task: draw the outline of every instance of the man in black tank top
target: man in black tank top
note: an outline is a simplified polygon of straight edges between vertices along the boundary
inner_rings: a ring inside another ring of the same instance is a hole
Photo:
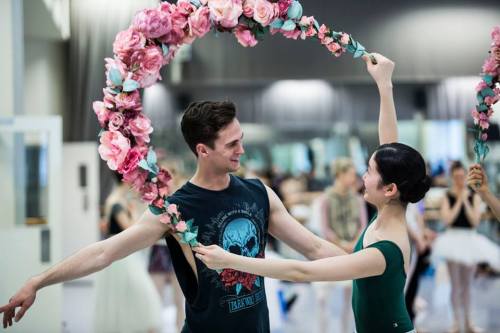
[[[240,167],[239,159],[244,152],[242,144],[243,133],[235,114],[235,105],[230,102],[200,102],[191,104],[183,115],[182,130],[185,140],[197,157],[197,170],[191,180],[169,198],[169,202],[177,204],[183,219],[194,219],[193,225],[198,227],[198,241],[204,244],[217,244],[231,252],[251,257],[265,257],[266,238],[268,233],[283,241],[309,259],[317,259],[345,254],[343,250],[313,234],[292,217],[274,192],[257,180],[247,180],[230,175]],[[269,333],[269,319],[263,277],[232,270],[217,272],[209,270],[196,258],[189,247],[180,245],[173,237],[167,236],[166,240],[171,252],[174,268],[186,299],[186,319],[183,332],[196,333]],[[0,307],[0,313],[4,313],[4,327],[11,326],[14,318],[21,319],[34,302],[38,290],[46,286],[85,276],[103,269],[118,260],[142,248],[153,246],[160,239],[171,232],[171,228],[163,223],[147,209],[141,219],[130,228],[119,234],[97,243],[91,244],[42,273],[28,280],[6,305]]]
[[[197,158],[197,169],[193,178],[169,198],[169,202],[178,205],[183,220],[194,219],[194,225],[198,227],[198,241],[204,244],[216,244],[231,252],[250,257],[264,257],[268,230],[308,257],[316,258],[343,253],[329,243],[318,238],[304,228],[289,215],[275,194],[258,180],[247,180],[229,174],[239,168],[239,158],[245,152],[242,145],[243,133],[241,127],[235,116],[235,105],[229,102],[200,102],[191,104],[184,114],[181,125],[185,140]],[[168,236],[166,240],[170,250],[175,271],[186,299],[186,321],[182,332],[212,332],[216,333],[233,332],[246,333],[269,332],[269,319],[263,277],[228,269],[219,272],[208,269],[203,263],[194,257],[187,259],[185,253],[175,238]],[[190,265],[189,260],[195,263]]]

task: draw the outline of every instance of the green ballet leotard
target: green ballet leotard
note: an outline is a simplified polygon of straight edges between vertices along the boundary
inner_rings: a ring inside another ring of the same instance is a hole
[[[402,251],[394,242],[386,240],[381,240],[370,245],[366,248],[377,248],[383,255],[386,262],[386,268],[382,275],[353,280],[353,286],[352,303],[357,333],[403,333],[414,332],[414,328],[405,305],[404,288],[406,280],[406,274],[404,270],[404,260]],[[365,228],[354,249],[354,253],[363,250],[363,241],[366,230]]]

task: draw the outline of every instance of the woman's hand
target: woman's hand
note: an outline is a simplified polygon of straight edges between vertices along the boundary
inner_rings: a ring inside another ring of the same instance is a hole
[[[372,53],[371,56],[375,57],[377,64],[373,64],[369,56],[367,55],[363,56],[363,58],[366,63],[368,71],[375,81],[379,88],[388,87],[392,87],[392,75],[395,66],[394,62],[380,54],[376,53]]]
[[[205,264],[208,268],[216,270],[219,269],[229,268],[229,265],[232,254],[228,252],[216,245],[205,246],[201,244],[198,246],[193,248],[194,253],[195,251],[195,256]]]
[[[489,191],[488,184],[488,180],[486,175],[482,167],[478,164],[473,164],[469,169],[467,177],[467,185],[480,194],[485,193]]]

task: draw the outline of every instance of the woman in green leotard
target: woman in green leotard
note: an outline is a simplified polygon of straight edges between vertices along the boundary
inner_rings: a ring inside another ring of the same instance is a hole
[[[424,160],[418,152],[411,147],[398,143],[397,121],[392,92],[392,74],[395,63],[378,54],[374,54],[377,60],[376,66],[365,56],[365,60],[369,72],[377,84],[380,95],[379,138],[380,145],[370,159],[368,169],[363,177],[365,188],[364,198],[377,207],[378,214],[360,236],[353,253],[308,262],[293,260],[249,258],[233,254],[213,245],[194,248],[197,258],[213,269],[228,268],[283,280],[296,281],[322,281],[353,280],[353,308],[357,333],[414,332],[414,328],[406,309],[403,291],[409,264],[410,248],[405,218],[405,214],[407,203],[421,200],[429,188],[430,180],[426,173]]]

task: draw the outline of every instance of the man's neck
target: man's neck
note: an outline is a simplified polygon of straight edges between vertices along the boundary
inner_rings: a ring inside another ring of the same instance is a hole
[[[230,182],[230,178],[229,173],[219,173],[199,167],[198,167],[196,172],[190,180],[191,183],[199,187],[210,190],[217,191],[224,190],[229,186]]]

